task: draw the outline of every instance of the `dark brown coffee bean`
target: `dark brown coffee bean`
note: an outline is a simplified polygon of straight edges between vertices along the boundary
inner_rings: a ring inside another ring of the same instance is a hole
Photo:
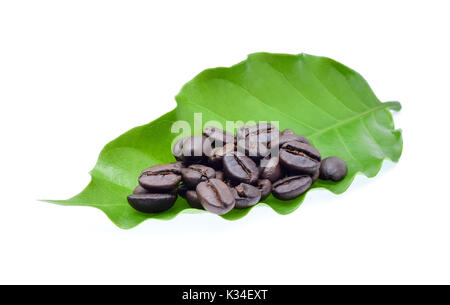
[[[174,173],[175,174],[181,174],[181,170],[185,167],[183,162],[179,161],[177,162],[169,163],[165,164],[161,164],[150,167],[144,170],[142,173],[144,173],[148,171],[153,172],[169,171]]]
[[[260,161],[259,174],[260,172],[259,178],[262,179],[268,179],[272,182],[274,182],[280,179],[283,175],[283,171],[280,164],[279,159],[278,157],[274,157],[268,158],[271,156],[267,156],[269,157],[264,158]]]
[[[175,146],[173,151],[176,158],[179,160],[189,163],[198,163],[204,161],[205,157],[204,146],[208,146],[206,142],[206,137],[199,135],[188,137],[182,140],[181,144],[177,143]]]
[[[315,173],[311,176],[312,180],[312,184],[314,184],[318,179],[320,175],[320,168],[318,168]]]
[[[220,180],[223,181],[224,181],[225,177],[224,178],[224,173],[221,171],[216,171],[216,176],[215,178]]]
[[[231,190],[234,196],[236,202],[235,207],[235,208],[240,209],[242,209],[250,207],[256,204],[260,201],[261,195],[261,191],[256,187],[252,185],[242,183],[231,189]]]
[[[297,173],[313,175],[317,170],[320,166],[321,156],[319,152],[313,147],[307,144],[299,142],[289,142],[284,144],[280,150],[280,161],[284,167],[285,167],[289,170]]]
[[[189,189],[187,185],[183,183],[179,185],[177,191],[178,195],[183,198],[186,198],[186,194]]]
[[[264,123],[260,123],[254,126],[244,126],[238,129],[237,134],[237,148],[240,153],[244,153],[248,156],[252,158],[259,159],[264,157],[268,155],[269,151],[268,146],[270,142],[279,137],[279,130],[271,124]]]
[[[225,145],[223,144],[231,143],[235,143],[235,135],[215,127],[209,126],[205,126],[203,133],[204,136],[211,139],[212,144],[213,142],[213,147],[219,147]]]
[[[221,147],[217,147],[212,150],[210,155],[208,159],[208,163],[215,168],[222,168],[223,162],[223,157],[227,154],[232,152],[236,149],[234,143],[229,143]]]
[[[191,207],[197,209],[204,209],[202,205],[201,204],[196,191],[194,190],[190,190],[186,192],[186,200],[190,206]]]
[[[234,197],[229,188],[223,181],[214,178],[207,181],[199,183],[196,188],[197,194],[202,206],[207,210],[211,212],[216,214],[221,215],[228,213],[235,205],[235,201]]]
[[[183,148],[183,143],[186,138],[181,138],[183,139],[178,140],[172,149],[172,152],[174,156],[177,161],[181,161],[183,160],[183,156],[182,152]]]
[[[270,153],[269,149],[267,148],[267,144],[258,142],[255,138],[251,138],[249,139],[238,139],[237,142],[237,150],[240,154],[244,154],[256,160],[260,159],[266,156]]]
[[[299,176],[293,176],[282,179],[276,182],[272,186],[272,194],[277,198],[281,200],[290,200],[295,198],[301,195],[308,190],[312,183],[311,177],[306,175],[301,175]]]
[[[255,183],[259,176],[259,171],[254,161],[248,157],[235,152],[232,153],[228,154],[224,157],[223,162],[224,173],[229,179],[240,182],[251,184]]]
[[[146,194],[150,192],[142,187],[142,186],[139,185],[134,189],[133,194],[137,195],[140,194]]]
[[[139,178],[139,184],[144,188],[151,191],[167,191],[175,189],[178,185],[181,180],[181,163],[178,162],[176,163],[157,165],[147,169],[142,172]]]
[[[269,147],[272,149],[277,146],[281,148],[283,145],[289,142],[299,142],[311,145],[309,141],[306,137],[300,135],[294,134],[284,134],[286,135],[281,135],[281,136],[270,143]]]
[[[173,192],[171,193],[157,193],[135,194],[131,195],[127,198],[129,203],[132,207],[138,211],[145,213],[157,213],[162,212],[171,208],[174,204],[177,198],[177,194]]]
[[[260,143],[268,143],[279,136],[279,131],[276,127],[271,124],[265,123],[260,123],[253,126],[244,126],[238,129],[237,134],[237,139],[249,139],[253,138]]]
[[[242,182],[236,181],[232,181],[234,180],[229,179],[225,176],[224,180],[223,180],[229,188],[232,188],[236,186]]]
[[[287,135],[291,135],[296,133],[291,129],[284,129],[280,134],[280,136]]]
[[[336,182],[341,180],[346,176],[348,169],[347,165],[344,160],[341,159],[337,157],[328,157],[322,161],[320,169],[320,178],[324,180],[332,180]]]
[[[261,201],[267,198],[270,194],[272,190],[272,184],[270,180],[268,179],[259,179],[257,182],[257,186],[261,193]]]
[[[203,181],[205,181],[211,178],[214,178],[216,174],[215,170],[209,167],[202,165],[198,164],[194,164],[182,169],[182,177],[185,184],[190,188],[194,188],[198,185],[197,184]]]
[[[181,169],[186,167],[186,164],[182,161],[176,161],[178,162],[169,163],[175,166],[176,167],[180,168],[181,171]]]

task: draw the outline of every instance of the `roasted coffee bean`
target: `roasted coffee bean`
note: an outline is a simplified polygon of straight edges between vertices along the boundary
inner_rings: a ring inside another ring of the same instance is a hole
[[[182,177],[184,182],[189,188],[193,188],[197,186],[197,184],[203,181],[205,181],[211,178],[214,178],[216,174],[215,170],[210,167],[198,164],[194,164],[182,169]]]
[[[260,161],[259,174],[260,172],[259,178],[262,179],[268,179],[272,182],[274,182],[280,179],[283,175],[283,171],[280,164],[279,159],[278,157],[274,157],[268,158],[271,156],[268,156]]]
[[[336,182],[341,180],[346,176],[348,169],[347,165],[345,161],[337,157],[329,157],[323,160],[322,159],[320,170],[320,178],[324,180],[332,180]]]
[[[242,154],[244,154],[256,160],[260,159],[268,155],[269,155],[269,150],[266,143],[262,143],[258,142],[255,138],[250,138],[252,139],[238,139],[237,142],[237,151]]]
[[[270,180],[268,179],[260,179],[258,180],[257,181],[257,186],[261,193],[261,197],[260,199],[261,201],[267,198],[270,194],[272,190],[272,184]]]
[[[137,194],[129,195],[127,199],[130,205],[135,209],[141,212],[146,213],[157,213],[162,212],[171,208],[174,204],[177,198],[175,191],[170,193],[155,193]]]
[[[237,130],[237,136],[215,127],[205,126],[202,135],[193,136],[179,140],[171,150],[178,162],[155,166],[143,171],[139,179],[139,185],[128,198],[131,205],[140,211],[149,212],[163,211],[174,204],[177,194],[186,199],[190,206],[197,209],[204,209],[220,215],[225,214],[235,207],[239,209],[250,207],[267,198],[272,192],[275,197],[282,200],[291,200],[303,194],[319,178],[338,181],[344,178],[347,172],[347,164],[336,156],[323,160],[319,152],[310,143],[306,137],[296,134],[292,129],[284,129],[281,133],[275,126],[265,123],[260,123],[254,126],[243,126]]]
[[[242,182],[236,181],[234,181],[230,179],[225,176],[224,180],[223,180],[226,185],[231,188],[232,188],[236,186]]]
[[[203,130],[203,135],[206,137],[211,139],[213,144],[213,147],[219,147],[225,145],[223,144],[231,143],[235,143],[235,137],[234,135],[230,133],[215,127],[210,126],[206,126]]]
[[[198,135],[185,138],[176,143],[173,150],[174,155],[176,159],[184,162],[191,163],[201,162],[205,159],[204,146],[208,147],[207,146],[206,142],[206,137]]]
[[[186,198],[186,194],[189,189],[189,187],[185,184],[183,183],[178,186],[177,191],[178,195],[183,198]]]
[[[253,126],[244,126],[238,129],[237,134],[237,139],[252,139],[250,138],[256,139],[257,142],[262,143],[268,143],[279,136],[279,130],[274,126],[270,124],[266,123],[260,123]]]
[[[204,209],[202,205],[201,204],[196,191],[194,190],[190,190],[186,192],[186,200],[191,207],[197,209]]]
[[[269,154],[268,144],[272,141],[279,137],[279,130],[271,124],[261,123],[254,126],[244,126],[238,129],[237,134],[237,147],[239,152],[244,153],[248,156],[257,159],[265,157]]]
[[[178,162],[169,163],[173,165],[174,165],[174,166],[179,168],[181,169],[186,167],[186,164],[182,161],[176,161]]]
[[[290,200],[295,198],[299,196],[308,190],[312,183],[312,177],[305,175],[300,175],[298,176],[293,176],[282,179],[276,182],[272,186],[272,194],[277,198],[281,200]]]
[[[236,202],[235,204],[235,208],[240,209],[242,209],[250,207],[256,204],[260,201],[261,197],[261,191],[256,187],[252,185],[242,183],[231,189],[231,190],[234,196]]]
[[[297,173],[313,175],[317,170],[320,166],[321,156],[319,152],[313,147],[305,143],[297,142],[289,142],[284,144],[280,150],[280,161],[284,167],[291,171],[293,171]]]
[[[311,176],[312,180],[312,184],[313,184],[317,181],[320,176],[320,168],[318,168],[315,173]]]
[[[176,174],[181,174],[181,169],[185,167],[183,162],[182,161],[178,161],[176,162],[175,162],[164,164],[155,165],[143,171],[144,172],[151,170],[165,170],[170,171]]]
[[[248,157],[240,154],[237,151],[232,153],[228,154],[224,157],[223,162],[224,173],[228,178],[237,182],[241,182],[251,184],[255,183],[259,176],[259,171],[254,161]]]
[[[309,141],[306,137],[300,135],[294,134],[284,134],[286,135],[281,135],[281,136],[270,143],[269,148],[272,149],[276,147],[277,146],[281,148],[283,145],[289,142],[299,142],[311,145]]]
[[[139,184],[144,188],[151,191],[168,191],[176,188],[181,180],[181,175],[182,163],[176,163],[157,165],[147,169],[142,172],[139,178]]]
[[[185,139],[185,138],[178,140],[172,149],[172,152],[174,156],[177,161],[182,161],[183,159],[182,148],[183,150],[183,143]]]
[[[280,134],[280,136],[287,135],[291,135],[296,133],[291,129],[284,129]]]
[[[221,171],[216,171],[216,176],[215,178],[219,180],[224,181],[224,173]]]
[[[142,187],[142,186],[139,185],[134,189],[133,194],[137,195],[140,194],[146,194],[150,192]]]
[[[229,188],[223,181],[214,178],[207,181],[199,183],[196,188],[197,195],[204,209],[216,214],[221,215],[228,213],[235,205],[235,201],[234,197]]]
[[[208,163],[215,168],[222,168],[223,161],[223,157],[227,154],[232,152],[236,149],[234,143],[229,143],[221,147],[217,147],[212,150],[210,155],[208,159]]]
[[[245,139],[249,133],[249,129],[252,127],[250,126],[245,125],[237,129],[236,138],[237,140],[241,139]]]

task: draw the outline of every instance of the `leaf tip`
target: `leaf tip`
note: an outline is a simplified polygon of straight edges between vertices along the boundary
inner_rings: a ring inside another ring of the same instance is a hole
[[[386,102],[387,105],[389,109],[393,110],[394,111],[400,111],[402,108],[401,103],[397,101],[389,101],[391,102]]]

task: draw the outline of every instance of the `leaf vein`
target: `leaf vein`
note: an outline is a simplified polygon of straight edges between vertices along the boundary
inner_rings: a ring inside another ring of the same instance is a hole
[[[289,118],[295,122],[296,122],[309,128],[310,129],[317,131],[318,129],[308,124],[302,122],[298,120],[290,115],[275,108],[266,103],[259,98],[248,90],[243,86],[237,83],[225,78],[217,78],[217,77],[213,79],[222,80],[228,82],[240,88],[249,95],[252,96],[255,100],[280,114]]]
[[[363,127],[367,132],[376,145],[379,151],[384,156],[386,156],[382,147],[375,138],[370,130],[366,125],[365,121],[361,118],[360,117],[361,124],[362,122]]]
[[[283,72],[277,69],[270,64],[268,63],[266,63],[270,68],[281,75],[282,75],[283,78],[297,93],[299,95],[306,101],[313,106],[318,109],[323,113],[335,121],[339,121],[339,118],[336,117],[332,114],[327,111],[326,111],[320,106],[315,104],[309,99],[303,95],[297,87],[293,85],[291,81],[289,80]]]
[[[344,140],[344,138],[340,132],[339,129],[335,129],[335,131],[340,141],[343,145],[344,149],[346,150],[352,159],[354,159],[359,165],[361,170],[362,169],[365,167],[361,165],[363,164],[351,153],[351,152]]]
[[[330,90],[316,74],[313,69],[308,68],[311,72],[311,74],[314,78],[318,80],[319,84],[337,100],[340,104],[353,113],[358,113],[358,112],[348,107],[335,93]],[[365,108],[369,108],[365,105],[364,103]],[[307,66],[306,64],[305,66]]]

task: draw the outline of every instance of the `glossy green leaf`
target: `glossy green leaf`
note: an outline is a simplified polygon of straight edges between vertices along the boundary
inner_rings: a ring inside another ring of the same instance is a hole
[[[203,121],[215,120],[223,124],[227,121],[280,121],[280,129],[289,128],[309,138],[313,145],[317,147],[324,157],[333,155],[341,157],[349,164],[348,176],[340,183],[318,180],[312,188],[325,188],[337,194],[344,192],[349,186],[358,172],[372,178],[378,173],[384,159],[398,161],[402,151],[402,131],[395,130],[392,116],[389,110],[401,110],[398,102],[380,102],[367,83],[358,73],[331,59],[303,54],[293,55],[259,53],[251,55],[244,61],[232,67],[205,70],[184,86],[176,98],[177,108],[147,125],[132,129],[105,146],[91,175],[92,181],[80,194],[68,200],[51,202],[64,205],[92,206],[101,209],[120,228],[132,228],[147,219],[171,219],[181,212],[194,212],[181,197],[172,209],[158,214],[144,214],[136,211],[128,205],[126,197],[137,184],[137,178],[141,170],[152,165],[174,161],[171,152],[171,143],[176,135],[170,132],[173,121],[184,120],[193,124],[194,113],[202,113]],[[270,196],[264,203],[280,214],[288,214],[297,209],[304,199],[305,195],[291,201],[280,201]],[[245,216],[251,209],[233,211],[222,217],[232,220]]]

